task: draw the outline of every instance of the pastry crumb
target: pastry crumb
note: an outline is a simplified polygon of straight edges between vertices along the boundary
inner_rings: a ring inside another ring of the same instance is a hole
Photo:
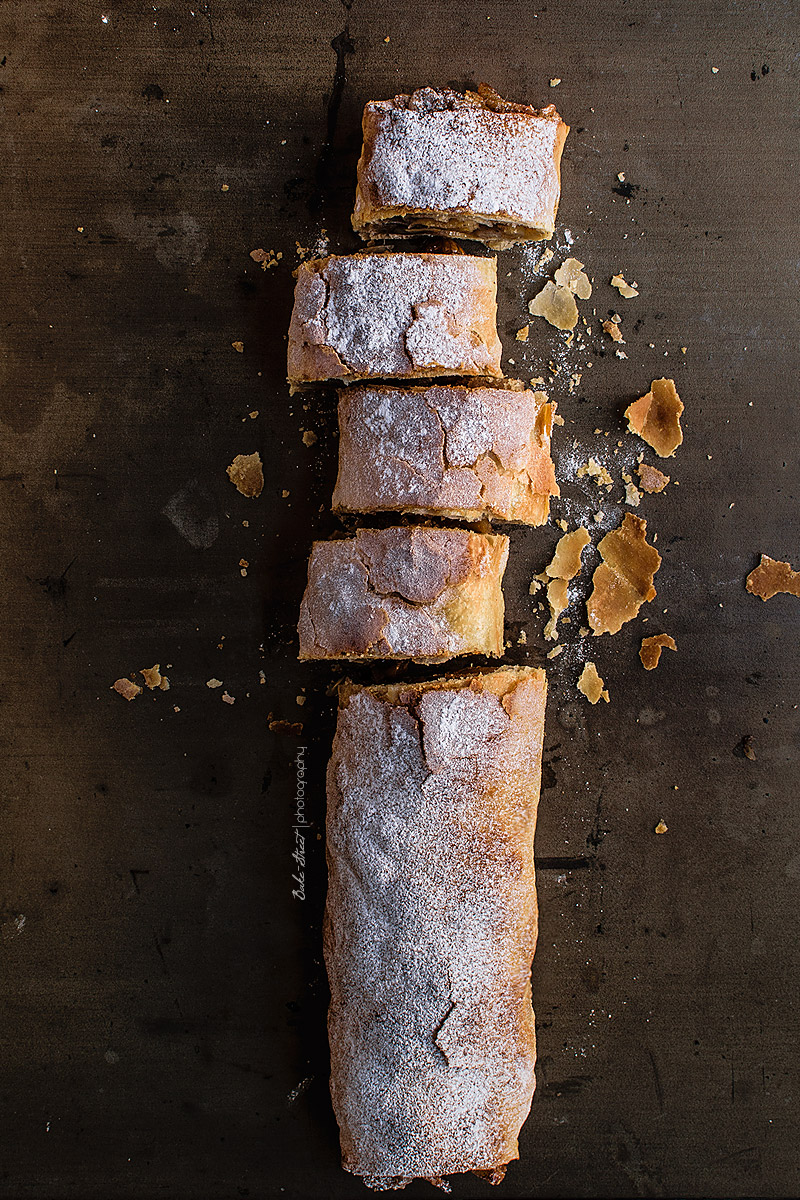
[[[263,271],[277,265],[283,256],[281,251],[276,252],[272,250],[267,251],[262,248],[258,248],[250,251],[249,255],[253,261],[259,264]]]
[[[244,353],[244,343],[238,340],[231,342],[232,348],[238,353]]]
[[[560,77],[555,77],[550,79],[549,84],[551,88],[558,86],[562,81]]]
[[[665,634],[658,634],[643,639],[640,647],[639,656],[645,670],[654,670],[659,663],[662,649],[677,650],[677,644],[672,636]]]
[[[625,412],[629,431],[640,436],[663,458],[672,456],[684,439],[680,423],[680,416],[684,409],[673,380],[663,378],[652,381],[650,391],[627,408]]]
[[[214,689],[218,688],[222,686],[222,681],[214,677],[213,677],[206,681],[206,686],[210,689]]]
[[[578,689],[594,706],[602,698],[605,702],[609,702],[609,692],[604,686],[604,682],[597,671],[595,663],[587,660],[577,684]]]
[[[602,322],[602,328],[614,342],[618,343],[625,344],[623,336],[618,323],[610,319]]]
[[[264,484],[263,470],[259,452],[248,455],[238,454],[226,471],[232,483],[243,496],[250,498],[256,498],[261,494]]]
[[[317,443],[318,439],[317,435],[312,430],[307,430],[303,432],[302,441],[305,446],[309,447]]]
[[[657,468],[645,463],[639,463],[637,470],[639,477],[641,489],[650,494],[659,493],[664,490],[670,481],[670,477],[662,472]]]
[[[587,476],[593,478],[599,487],[605,487],[609,490],[613,485],[613,480],[608,470],[599,463],[596,459],[592,457],[577,470],[577,477],[580,478]]]
[[[522,629],[519,634],[517,641],[517,644],[522,645],[527,645],[527,634],[526,630]]]
[[[153,690],[161,687],[163,677],[160,672],[160,664],[156,663],[152,668],[141,669],[140,673],[144,679],[148,689]]]
[[[111,685],[111,689],[115,691],[128,701],[135,699],[143,690],[140,686],[128,678],[123,678],[118,679]]]
[[[614,275],[611,279],[611,285],[617,289],[623,298],[632,298],[638,296],[639,292],[635,283],[632,285],[627,283],[621,273]]]
[[[773,559],[762,553],[759,565],[746,577],[746,590],[765,601],[780,593],[792,594],[800,597],[800,571],[795,571],[789,563]]]
[[[229,705],[233,705],[235,702],[235,698],[226,691],[224,691],[221,696],[221,700]]]
[[[557,645],[547,653],[547,659],[555,659],[562,653],[564,649],[564,645]]]
[[[303,729],[303,722],[290,722],[284,719],[270,719],[268,722],[268,727],[271,732],[286,734],[299,735]]]
[[[633,507],[638,507],[641,499],[641,494],[636,486],[633,482],[630,481],[626,483],[625,492],[625,503]]]
[[[530,325],[525,325],[517,331],[515,336],[517,341],[522,342],[526,341],[528,338],[530,330]]]
[[[662,818],[655,827],[654,832],[659,835],[665,834],[668,830],[668,827]]]
[[[605,633],[614,634],[628,621],[635,617],[643,603],[651,601],[656,595],[653,579],[662,561],[657,550],[646,542],[646,520],[626,512],[620,527],[606,534],[597,547],[603,560],[594,572],[592,592],[587,603],[589,622],[595,636]]]
[[[751,735],[747,735],[742,738],[740,745],[742,755],[750,761],[756,761],[756,756],[753,739]]]

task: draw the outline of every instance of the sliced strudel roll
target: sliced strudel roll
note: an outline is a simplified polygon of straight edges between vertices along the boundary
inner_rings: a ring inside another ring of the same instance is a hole
[[[357,530],[354,538],[317,542],[313,545],[298,627],[301,659],[405,659],[433,663],[468,654],[502,656],[504,604],[501,583],[508,556],[508,537],[480,534],[464,530],[415,526]]]
[[[430,378],[446,376],[501,377],[501,347],[496,328],[496,259],[459,254],[407,253],[364,253],[348,256],[332,256],[303,263],[298,269],[288,348],[288,379],[293,388],[330,379],[349,381],[380,378]]]
[[[399,1188],[418,1176],[439,1184],[446,1174],[473,1171],[498,1184],[509,1162],[518,1158],[518,1134],[529,1110],[534,1089],[535,1037],[531,995],[531,967],[538,927],[534,869],[534,834],[539,794],[546,686],[543,670],[512,666],[485,674],[379,687],[343,686],[328,779],[327,849],[329,881],[323,943],[330,984],[331,1095],[340,1130],[343,1166],[373,1188]]]
[[[543,392],[484,386],[438,385],[427,387],[401,387],[361,384],[339,391],[339,472],[333,496],[333,510],[363,512],[400,511],[475,521],[484,518],[539,526],[548,520],[550,496],[558,496],[550,445],[554,407]]]
[[[505,101],[483,84],[476,93],[429,88],[366,105],[363,117],[363,148],[359,163],[353,227],[366,240],[414,237],[424,233],[476,239],[501,249],[522,241],[551,238],[560,195],[560,159],[568,128],[552,104],[541,110]]]

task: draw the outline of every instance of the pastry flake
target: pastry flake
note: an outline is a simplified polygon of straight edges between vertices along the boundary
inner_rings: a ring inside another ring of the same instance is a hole
[[[569,604],[568,582],[580,571],[582,550],[591,541],[588,532],[583,526],[562,536],[557,544],[553,558],[545,569],[545,574],[549,579],[547,587],[547,599],[551,616],[544,629],[545,640],[553,641],[558,639],[557,626],[559,617]]]
[[[645,463],[640,463],[637,468],[640,481],[640,488],[644,491],[650,494],[659,493],[664,490],[670,481],[670,477],[662,472],[657,468]]]
[[[569,258],[556,270],[553,281],[548,281],[528,306],[530,314],[542,316],[554,327],[567,331],[575,328],[578,320],[578,311],[574,296],[587,300],[592,295],[592,285],[583,271],[583,264],[575,258]]]
[[[578,311],[573,292],[569,288],[558,285],[552,281],[548,281],[540,292],[530,302],[528,307],[531,315],[544,317],[550,324],[559,329],[565,331],[574,329],[578,320]]]
[[[649,671],[655,669],[659,663],[662,649],[677,650],[677,645],[672,636],[665,634],[659,634],[642,639],[639,656],[645,670]]]
[[[611,285],[617,289],[623,298],[633,298],[639,295],[638,289],[635,285],[631,285],[626,282],[622,274],[616,274],[611,279]]]
[[[403,388],[384,385],[354,385],[339,392],[339,470],[333,497],[333,511],[381,512],[400,511],[472,521],[487,518],[541,526],[548,520],[550,496],[559,495],[550,449],[554,409],[543,392],[457,385]]]
[[[259,452],[248,455],[237,455],[226,471],[230,480],[242,495],[249,498],[257,498],[261,494],[264,484],[263,470]]]
[[[680,416],[684,409],[673,380],[663,378],[652,381],[650,391],[628,407],[625,413],[629,430],[643,438],[662,458],[672,456],[684,439],[680,423]]]
[[[605,535],[597,546],[603,560],[594,572],[592,593],[587,603],[589,625],[595,635],[617,633],[622,625],[636,616],[642,604],[653,599],[657,593],[652,581],[661,563],[661,558],[656,549],[645,541],[646,521],[626,512],[621,526]]]
[[[619,322],[611,319],[602,322],[602,328],[611,339],[616,343],[625,344],[623,336],[619,326]]]
[[[578,689],[589,701],[594,706],[601,699],[609,703],[609,691],[604,687],[604,683],[597,670],[595,663],[587,660],[577,684]]]
[[[352,224],[364,241],[395,239],[443,234],[458,238],[475,238],[501,250],[522,241],[551,238],[560,194],[560,158],[568,129],[552,104],[541,110],[504,100],[484,84],[463,95],[449,89],[425,88],[387,100],[368,102],[363,112],[363,147],[357,170],[358,181]]]
[[[762,553],[760,563],[748,576],[746,580],[747,591],[765,601],[780,593],[786,593],[800,597],[800,571],[794,571],[789,563],[773,559]]]
[[[144,689],[128,678],[123,677],[115,681],[110,687],[128,701],[135,699]]]
[[[310,260],[298,266],[288,349],[288,376],[292,389],[334,378],[348,382],[371,378],[396,379],[431,378],[457,375],[501,379],[501,346],[496,327],[496,259],[460,254],[368,252]]]
[[[501,584],[510,542],[504,535],[485,535],[463,530],[415,526],[357,530],[354,538],[314,543],[298,625],[301,659],[411,659],[421,662],[439,662],[468,653],[502,656],[503,649],[503,600]]]

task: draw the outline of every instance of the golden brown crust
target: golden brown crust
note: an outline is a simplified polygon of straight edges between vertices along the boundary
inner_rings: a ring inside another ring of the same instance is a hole
[[[534,1088],[535,1038],[529,974],[538,931],[533,846],[540,778],[546,684],[542,670],[503,667],[495,672],[417,684],[344,688],[328,778],[327,841],[329,888],[324,927],[324,948],[330,983],[331,1093],[341,1135],[343,1166],[374,1187],[402,1187],[416,1177],[437,1181],[447,1174],[472,1170],[497,1183],[506,1164],[518,1157],[518,1132],[528,1112]]]
[[[407,659],[432,663],[471,653],[497,657],[503,654],[503,597],[501,583],[508,555],[509,539],[501,535],[485,535],[463,530],[416,526],[357,530],[354,539],[314,543],[298,626],[301,659]]]
[[[426,388],[356,385],[339,392],[339,472],[333,496],[333,511],[379,512],[398,511],[475,521],[486,518],[535,525],[546,523],[550,496],[559,494],[550,453],[553,410],[544,392],[442,384]]]
[[[560,160],[568,128],[552,105],[540,110],[506,101],[483,83],[477,93],[428,88],[366,104],[362,121],[363,141],[352,226],[366,240],[398,239],[436,233],[476,239],[500,249],[528,240],[552,237],[560,193]]]
[[[458,254],[368,252],[306,261],[298,269],[288,348],[288,379],[293,388],[330,379],[350,382],[365,379],[439,378],[444,376],[503,377],[500,364],[502,349],[496,328],[496,259]]]

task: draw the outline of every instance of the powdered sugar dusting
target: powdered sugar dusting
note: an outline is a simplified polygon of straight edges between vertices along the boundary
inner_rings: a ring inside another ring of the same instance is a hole
[[[290,333],[290,376],[296,379],[430,376],[449,374],[500,376],[501,347],[496,331],[496,260],[462,255],[376,253],[337,257],[300,266]],[[328,353],[324,370],[303,368],[304,348],[320,348]]]
[[[341,712],[329,772],[328,844],[330,883],[326,929],[326,954],[332,993],[329,1026],[332,1054],[332,1095],[342,1134],[343,1161],[347,1170],[393,1182],[502,1165],[517,1156],[517,1133],[529,1110],[534,1084],[535,1047],[529,973],[536,933],[533,843],[543,730],[544,678],[540,671],[507,672],[512,705],[467,679],[448,686],[419,685],[404,705],[380,699],[380,689],[357,690]]]
[[[556,158],[560,119],[554,109],[499,112],[453,92],[425,89],[412,96],[368,103],[365,116],[365,140],[364,157],[359,165],[359,193],[356,206],[356,223],[364,211],[380,219],[382,210],[402,209],[429,210],[438,213],[466,212],[490,221],[498,217],[540,229],[544,235],[552,234],[560,189]]]
[[[339,412],[340,431],[339,474],[333,499],[334,507],[358,511],[416,510],[477,519],[483,515],[541,525],[547,518],[550,496],[558,494],[550,453],[550,413],[544,393],[449,385],[423,388],[355,387],[340,393]]]
[[[308,583],[302,602],[298,626],[301,658],[408,658],[436,662],[467,653],[498,655],[502,653],[503,600],[501,582],[508,554],[508,539],[501,535],[482,535],[464,530],[396,527],[382,530],[359,529],[353,539],[315,543],[309,563]],[[459,619],[464,610],[470,614],[466,625]]]

